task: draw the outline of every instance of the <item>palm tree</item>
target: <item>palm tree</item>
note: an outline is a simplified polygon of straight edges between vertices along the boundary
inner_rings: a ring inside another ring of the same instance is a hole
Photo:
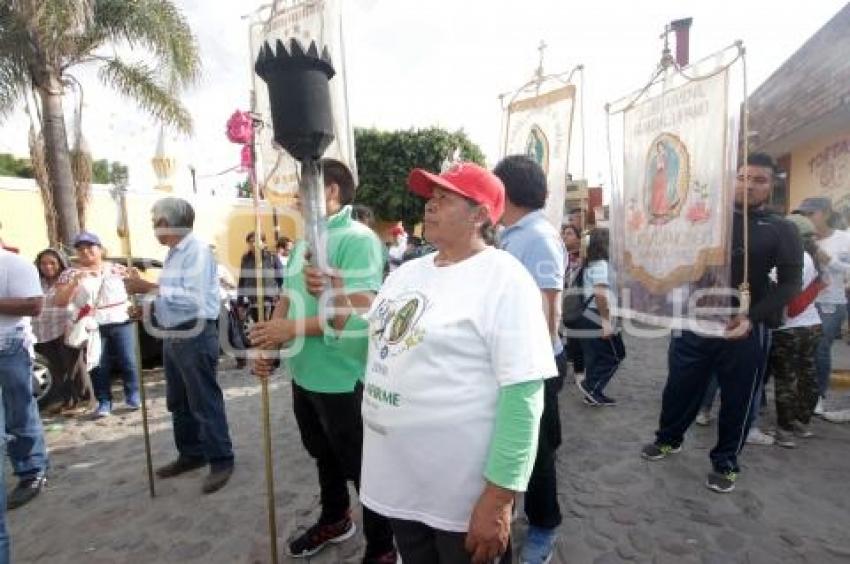
[[[102,83],[126,96],[157,120],[182,132],[191,133],[192,119],[175,94],[179,87],[191,85],[200,75],[200,62],[196,40],[183,14],[169,0],[1,0],[0,5],[0,119],[11,112],[32,93],[40,116],[49,186],[56,209],[59,239],[67,245],[78,230],[75,188],[65,124],[63,95],[68,87],[77,82],[71,73],[72,69],[85,65],[95,65]],[[115,52],[128,46],[136,57],[141,50],[150,61],[123,60]]]

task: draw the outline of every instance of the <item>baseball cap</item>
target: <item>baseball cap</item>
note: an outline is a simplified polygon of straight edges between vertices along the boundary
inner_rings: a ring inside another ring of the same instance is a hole
[[[490,220],[495,225],[504,213],[505,201],[505,189],[501,180],[488,170],[476,164],[467,162],[462,162],[454,165],[443,173],[437,175],[418,168],[413,170],[408,177],[408,185],[412,193],[431,199],[435,187],[440,187],[456,193],[484,206],[488,209]]]
[[[803,200],[795,211],[801,213],[810,213],[820,211],[830,211],[832,207],[831,199],[826,197],[811,197]]]
[[[93,233],[84,231],[76,235],[71,246],[76,247],[83,244],[92,245],[103,246],[98,236]]]

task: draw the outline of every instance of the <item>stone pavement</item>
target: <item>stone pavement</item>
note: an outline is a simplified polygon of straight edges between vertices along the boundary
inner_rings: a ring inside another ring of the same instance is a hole
[[[665,375],[667,339],[641,340],[627,338],[628,358],[609,388],[621,405],[607,410],[583,406],[575,387],[567,384],[560,399],[564,440],[559,456],[560,496],[564,517],[554,563],[654,562],[659,563],[743,563],[808,562],[824,564],[850,561],[848,454],[850,427],[818,421],[813,425],[817,436],[791,451],[775,447],[748,447],[742,456],[743,473],[734,494],[723,496],[708,491],[703,484],[715,430],[695,426],[680,455],[661,462],[647,462],[638,457],[641,446],[652,437]],[[104,421],[59,418],[46,421],[52,460],[50,489],[29,505],[8,514],[15,564],[201,562],[207,564],[268,562],[266,518],[258,386],[246,373],[230,369],[221,372],[238,464],[231,484],[213,496],[200,495],[203,470],[179,478],[157,482],[157,498],[148,498],[139,413],[123,413]],[[281,555],[287,538],[317,518],[318,492],[314,466],[301,447],[292,413],[289,382],[279,376],[272,381],[272,410],[277,483],[276,502]],[[161,375],[148,373],[154,464],[162,464],[174,457],[169,416],[165,410]],[[363,542],[360,535],[307,561],[330,564],[359,562]],[[520,517],[515,530],[517,545],[522,541],[525,524]],[[840,392],[833,401],[850,407],[848,392]],[[769,427],[772,408],[763,420]]]

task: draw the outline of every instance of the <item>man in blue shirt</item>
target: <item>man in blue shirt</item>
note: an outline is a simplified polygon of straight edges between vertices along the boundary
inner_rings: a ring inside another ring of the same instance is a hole
[[[504,158],[493,171],[505,185],[506,201],[505,212],[500,222],[505,226],[500,238],[500,246],[519,260],[534,278],[541,292],[543,305],[559,375],[558,377],[545,380],[544,410],[541,418],[537,454],[525,498],[525,510],[529,523],[528,535],[520,557],[522,563],[539,564],[549,561],[553,552],[556,531],[562,520],[557,498],[555,452],[561,442],[561,432],[557,396],[562,386],[566,365],[564,350],[557,331],[560,318],[560,299],[564,281],[565,264],[564,260],[565,250],[559,233],[547,220],[543,211],[548,193],[545,173],[537,163],[525,156],[517,155]]]
[[[216,379],[219,351],[217,321],[219,314],[219,287],[216,262],[209,246],[193,235],[194,210],[187,201],[177,198],[166,198],[155,202],[152,212],[155,234],[160,243],[169,248],[158,285],[142,280],[135,271],[124,281],[128,292],[154,295],[153,314],[159,326],[166,330],[163,346],[167,407],[172,414],[175,443],[179,454],[176,460],[157,470],[159,478],[171,478],[209,463],[210,471],[203,484],[203,493],[212,493],[223,487],[232,475],[234,459],[222,391]]]

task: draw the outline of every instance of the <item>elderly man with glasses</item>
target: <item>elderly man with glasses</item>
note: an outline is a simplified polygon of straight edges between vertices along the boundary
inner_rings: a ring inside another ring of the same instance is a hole
[[[159,242],[169,248],[158,285],[141,279],[134,270],[124,282],[129,293],[153,295],[153,315],[158,325],[167,332],[163,340],[163,359],[165,372],[167,408],[172,414],[175,443],[179,454],[176,460],[157,470],[159,478],[170,478],[209,464],[210,472],[204,481],[202,491],[210,494],[222,488],[233,473],[234,458],[222,391],[216,379],[219,351],[217,321],[219,314],[219,285],[215,259],[208,245],[197,238],[192,232],[195,214],[191,204],[179,198],[164,198],[154,204],[152,212],[155,234]]]

